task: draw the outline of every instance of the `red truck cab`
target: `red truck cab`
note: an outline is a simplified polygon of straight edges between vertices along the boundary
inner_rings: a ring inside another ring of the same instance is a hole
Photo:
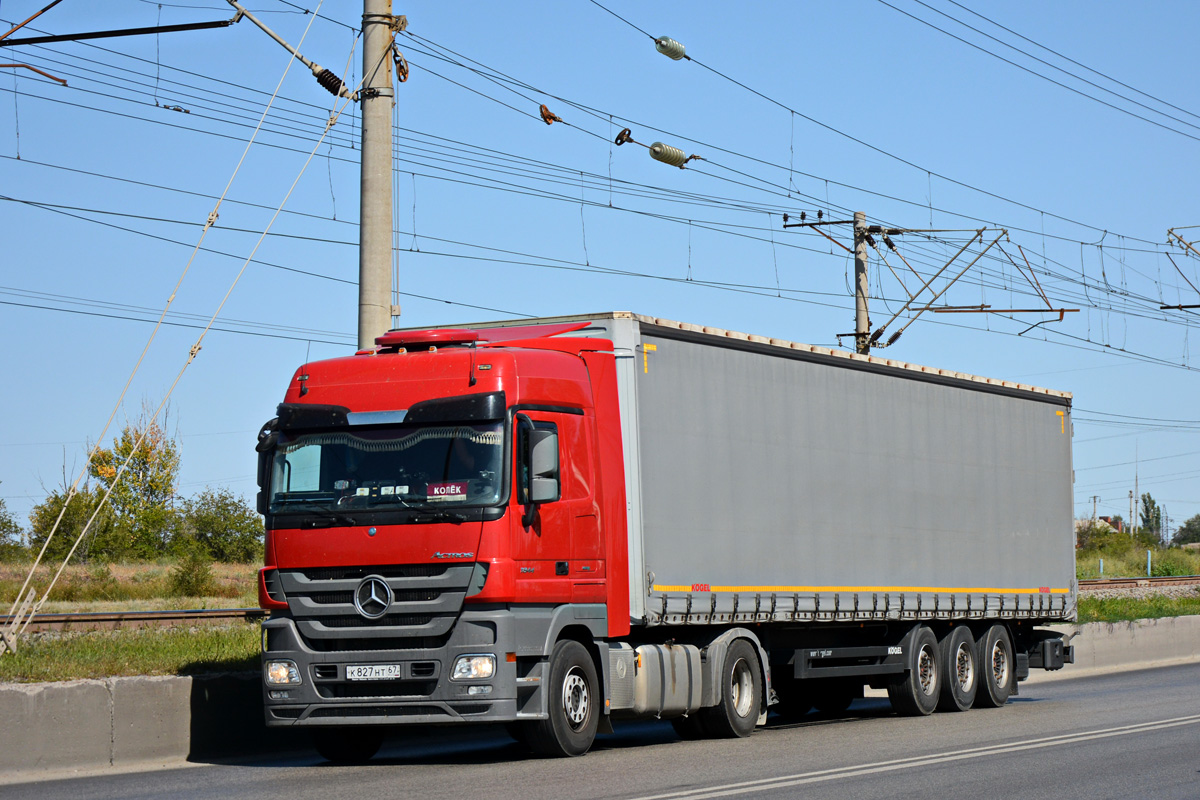
[[[268,725],[321,727],[400,722],[512,721],[546,719],[546,702],[540,691],[546,657],[564,636],[594,651],[596,640],[629,633],[629,607],[621,444],[619,430],[612,342],[589,338],[548,338],[583,326],[577,324],[474,331],[451,330],[391,332],[354,356],[306,364],[295,373],[276,416],[260,432],[259,507],[266,520],[266,565],[260,573],[260,603],[272,613],[264,628],[264,695]],[[586,697],[593,730],[601,699]]]

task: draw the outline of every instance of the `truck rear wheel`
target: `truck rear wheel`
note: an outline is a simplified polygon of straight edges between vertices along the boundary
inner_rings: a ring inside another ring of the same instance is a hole
[[[942,662],[943,682],[937,707],[937,711],[964,711],[969,709],[974,702],[979,682],[978,653],[974,639],[966,626],[954,626],[939,640],[939,649]]]
[[[551,757],[578,756],[587,752],[594,740],[598,728],[600,699],[596,669],[591,657],[582,644],[572,640],[563,640],[556,644],[550,659],[548,693],[548,718],[529,723],[526,730],[527,742],[535,753]]]
[[[754,647],[744,639],[736,639],[728,648],[718,677],[722,690],[722,701],[715,707],[701,709],[700,716],[705,732],[715,738],[737,738],[749,736],[757,725],[763,693],[759,659]]]
[[[1006,704],[1011,693],[1014,675],[1014,660],[1011,639],[1007,630],[1003,625],[995,624],[990,627],[978,641],[977,645],[980,674],[979,688],[974,701],[975,707],[986,708],[996,708]]]
[[[331,762],[341,764],[361,763],[367,761],[377,753],[383,741],[385,731],[375,725],[351,728],[315,728],[312,732],[313,743],[320,756]]]
[[[896,713],[903,716],[923,716],[931,714],[937,706],[939,691],[941,664],[936,638],[929,628],[921,625],[911,638],[911,645],[906,656],[906,672],[892,677],[887,686],[888,696]]]

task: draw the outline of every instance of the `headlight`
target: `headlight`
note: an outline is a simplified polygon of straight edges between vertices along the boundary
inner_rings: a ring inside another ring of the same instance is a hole
[[[265,662],[265,679],[268,685],[297,685],[303,683],[299,671],[295,663],[290,660],[274,660]]]
[[[450,676],[451,680],[467,680],[490,679],[495,673],[495,655],[470,655],[460,656],[455,662]]]

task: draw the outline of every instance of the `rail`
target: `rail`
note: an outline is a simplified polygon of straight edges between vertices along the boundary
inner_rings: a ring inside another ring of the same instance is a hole
[[[31,633],[51,631],[79,631],[153,627],[187,626],[237,621],[255,621],[267,616],[262,608],[233,608],[156,611],[85,612],[81,613],[43,613],[36,616],[26,630]],[[1200,575],[1151,577],[1091,579],[1078,581],[1079,589],[1138,588],[1177,585],[1200,584]],[[11,618],[0,615],[0,629],[8,624]]]
[[[231,609],[207,609],[151,611],[84,612],[80,613],[41,613],[35,616],[26,629],[30,633],[53,631],[82,631],[127,628],[187,626],[237,621],[253,621],[263,618],[267,612],[260,608],[235,608]],[[0,629],[12,620],[7,616],[0,616]]]
[[[1194,575],[1190,576],[1173,576],[1122,578],[1114,578],[1083,580],[1078,581],[1079,589],[1128,588],[1140,588],[1160,586],[1200,584],[1200,576]]]

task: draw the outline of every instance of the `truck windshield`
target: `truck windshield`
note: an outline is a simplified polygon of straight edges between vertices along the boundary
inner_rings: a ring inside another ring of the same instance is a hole
[[[270,513],[299,512],[314,506],[343,511],[389,506],[473,506],[497,504],[501,488],[503,428],[499,421],[476,425],[421,425],[354,430],[282,433],[275,451],[272,468]]]

